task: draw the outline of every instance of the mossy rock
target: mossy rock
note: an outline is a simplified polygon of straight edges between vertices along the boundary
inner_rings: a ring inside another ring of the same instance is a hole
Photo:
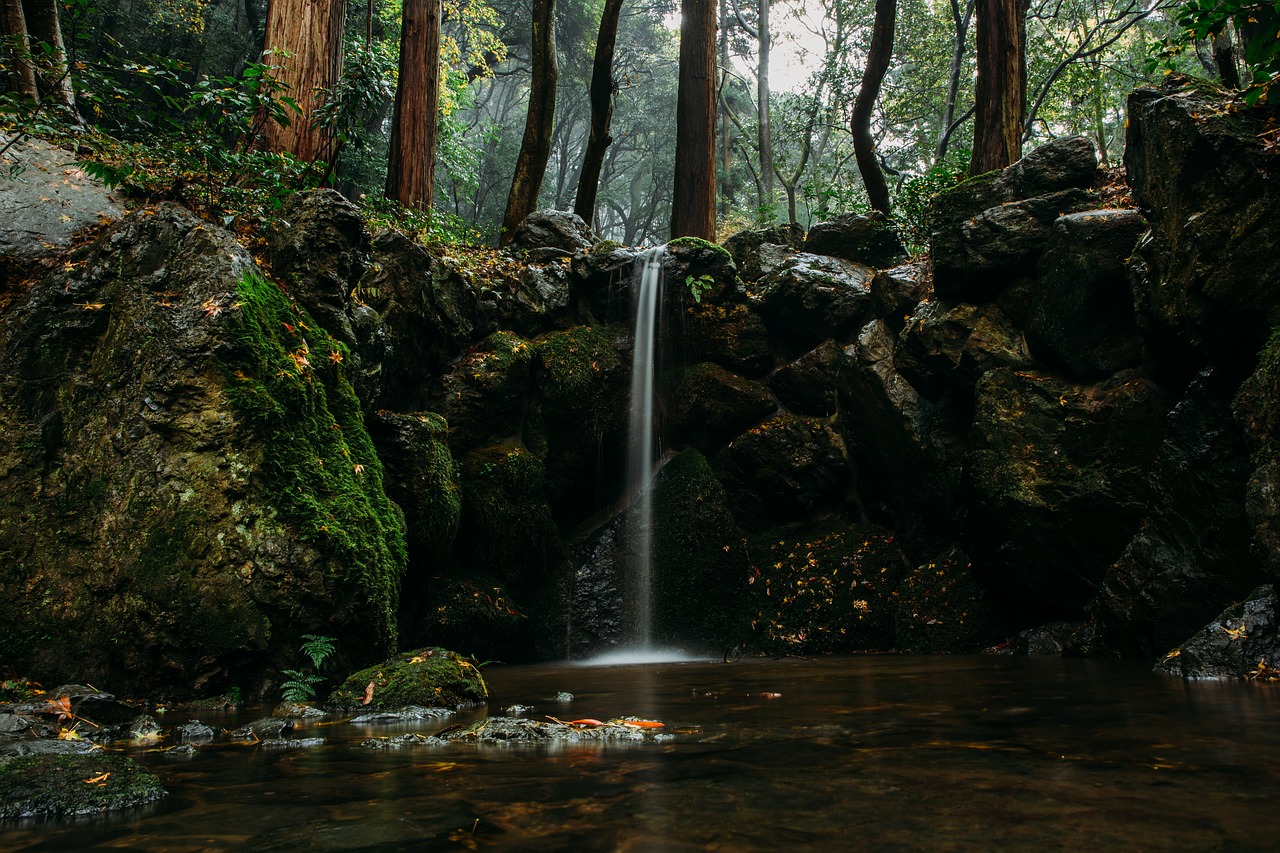
[[[828,522],[807,529],[764,532],[750,547],[755,559],[748,578],[755,612],[752,621],[762,647],[771,652],[824,653],[890,649],[895,646],[896,589],[906,561],[891,532],[872,525],[855,525],[844,522]]]
[[[718,364],[726,369],[750,378],[761,378],[775,366],[768,332],[760,315],[743,303],[719,304],[688,302],[685,306],[687,345],[698,357]]]
[[[441,377],[430,397],[430,406],[448,420],[450,446],[455,453],[462,453],[472,448],[519,434],[524,420],[532,366],[535,354],[532,345],[512,332],[498,331],[488,336],[480,345],[466,354]]]
[[[458,653],[435,647],[401,653],[379,664],[358,671],[350,675],[328,697],[327,704],[339,708],[365,708],[369,710],[391,710],[413,705],[424,707],[460,707],[484,703],[488,697],[488,689],[476,664]],[[366,705],[364,701],[370,683],[374,686],[372,700]]]
[[[0,767],[0,818],[51,817],[98,814],[104,811],[141,806],[159,800],[167,794],[157,777],[128,757],[95,752],[88,754],[60,755],[32,755],[15,758]]]
[[[429,601],[419,612],[412,636],[462,649],[471,654],[510,661],[529,657],[529,635],[533,627],[529,616],[502,583],[490,575],[433,578],[430,585]]]
[[[1007,625],[985,590],[973,576],[968,557],[961,552],[953,550],[932,556],[910,567],[903,575],[895,595],[894,625],[898,649],[914,653],[942,653],[975,652],[991,645],[1004,635]]]

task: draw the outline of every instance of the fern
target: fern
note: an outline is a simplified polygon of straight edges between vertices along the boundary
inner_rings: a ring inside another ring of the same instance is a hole
[[[311,659],[314,669],[319,670],[327,658],[331,656],[335,650],[335,638],[323,635],[305,634],[301,636],[305,641],[301,647],[302,653]]]
[[[315,685],[325,680],[324,678],[315,674],[295,670],[285,669],[282,674],[288,679],[281,684],[283,701],[301,703],[310,701],[316,697]]]
[[[133,174],[134,168],[130,166],[116,166],[102,162],[85,160],[74,162],[75,166],[85,173],[100,181],[109,188],[113,189],[119,186]]]

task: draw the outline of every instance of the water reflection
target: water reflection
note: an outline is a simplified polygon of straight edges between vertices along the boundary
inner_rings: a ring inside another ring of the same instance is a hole
[[[477,718],[479,712],[397,726],[309,725],[300,736],[324,736],[325,747],[282,753],[215,745],[186,760],[155,753],[135,753],[159,774],[174,796],[148,810],[110,818],[39,825],[6,823],[0,829],[0,850],[376,850],[431,849],[553,850],[1004,849],[1263,849],[1280,785],[1280,693],[1271,687],[1173,680],[1124,663],[997,658],[876,656],[859,658],[581,667],[569,665],[489,669],[494,708],[523,703],[563,719],[633,715],[664,720],[677,737],[669,743],[616,746],[576,745],[556,750],[514,744],[371,752],[355,748],[368,735],[426,731]],[[576,696],[568,707],[546,701],[560,690]],[[215,724],[230,727],[244,718],[225,718]]]

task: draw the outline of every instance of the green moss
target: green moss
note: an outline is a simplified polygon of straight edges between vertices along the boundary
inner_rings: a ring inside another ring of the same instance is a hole
[[[426,707],[455,707],[485,702],[488,697],[487,686],[475,662],[439,647],[402,653],[379,664],[353,673],[329,696],[328,704],[344,708],[365,706],[370,709],[393,709],[411,705]],[[372,701],[366,706],[363,701],[369,684],[374,686]]]
[[[544,398],[555,402],[590,405],[599,394],[599,376],[621,366],[614,337],[606,327],[579,326],[571,329],[546,335],[535,341],[534,345],[542,369],[539,386]]]
[[[601,240],[594,245],[588,253],[590,261],[598,265],[602,264],[610,254],[618,249],[623,248],[623,244],[612,240]]]
[[[351,354],[276,286],[255,274],[247,274],[239,284],[240,309],[232,327],[240,349],[226,361],[227,393],[237,416],[250,424],[265,447],[261,467],[266,493],[274,497],[276,507],[302,540],[314,544],[330,561],[330,571],[339,589],[353,595],[378,617],[369,627],[380,644],[393,645],[400,578],[407,560],[402,517],[383,491],[381,465],[375,453],[347,370]]]
[[[99,753],[84,755],[35,755],[16,758],[0,767],[0,818],[97,814],[104,810],[136,807],[160,799],[167,793],[155,776],[127,757]]]
[[[732,256],[728,250],[717,244],[701,238],[690,236],[683,236],[672,240],[667,244],[669,248],[687,247],[697,249],[708,249],[723,255],[726,260],[732,261]]]
[[[462,518],[455,555],[464,569],[491,573],[504,582],[526,585],[533,584],[556,562],[560,552],[560,540],[544,492],[544,468],[538,458],[524,448],[508,445],[498,445],[471,452],[461,462]]]

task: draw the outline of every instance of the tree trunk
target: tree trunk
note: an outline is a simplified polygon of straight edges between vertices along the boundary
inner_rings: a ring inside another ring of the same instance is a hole
[[[1233,43],[1228,29],[1224,27],[1224,29],[1213,37],[1212,46],[1213,57],[1218,76],[1226,87],[1237,91],[1241,86],[1241,80],[1236,64]]]
[[[29,36],[35,42],[42,42],[50,46],[48,57],[50,68],[48,75],[43,81],[47,96],[74,114],[76,109],[74,93],[58,13],[58,3],[54,0],[25,0],[23,6]]]
[[[1021,157],[1021,140],[1026,99],[1025,24],[1027,0],[978,0],[976,40],[977,75],[975,90],[976,105],[973,152],[969,173],[975,175],[1010,165]]]
[[[287,94],[299,105],[300,114],[293,115],[288,126],[268,121],[264,130],[264,144],[267,150],[290,153],[307,162],[330,157],[332,144],[331,136],[312,123],[311,114],[318,104],[316,90],[331,88],[340,79],[345,15],[345,0],[269,0],[263,51],[274,51],[268,62],[280,68],[275,72],[277,80],[289,86]]]
[[[773,210],[774,199],[773,162],[770,122],[770,87],[769,76],[771,49],[770,16],[770,0],[758,0],[758,42],[759,50],[757,74],[757,116],[760,186],[759,215],[763,224],[771,224],[775,218]]]
[[[883,80],[892,58],[896,11],[896,0],[876,0],[872,39],[869,49],[866,68],[853,109],[851,125],[857,165],[873,208],[887,215],[891,212],[890,197],[884,176],[876,160],[875,144],[870,129],[871,119]]]
[[[34,66],[30,49],[26,19],[21,0],[3,0],[0,10],[0,33],[4,40],[4,53],[10,64],[10,84],[14,93],[21,97],[34,101],[39,99]]]
[[[396,93],[389,153],[386,196],[408,207],[430,211],[434,200],[434,180],[440,75],[440,41],[442,18],[441,0],[404,0],[402,11],[402,27],[399,67],[399,81]]]
[[[506,245],[520,222],[536,209],[538,197],[549,157],[554,119],[558,70],[555,46],[554,13],[556,0],[533,0],[531,53],[532,57],[532,75],[525,128],[504,216],[500,241]]]
[[[591,110],[591,128],[581,167],[574,207],[575,213],[590,225],[594,220],[600,175],[607,149],[612,142],[610,130],[615,84],[613,77],[613,58],[618,24],[623,0],[605,0],[596,46],[592,79],[589,91]]]
[[[732,180],[732,152],[731,121],[725,88],[725,78],[721,75],[718,80],[717,102],[718,106],[718,135],[719,157],[718,167],[720,206],[721,215],[727,216],[734,206],[734,190]],[[718,38],[719,52],[719,70],[729,68],[728,16],[728,0],[719,0],[719,12],[720,30]]]
[[[682,19],[679,58],[679,81],[676,124],[676,159],[670,237],[691,236],[712,240],[715,236],[716,149],[715,140],[716,98],[716,17],[715,0],[681,0]]]
[[[951,0],[951,8],[955,33],[955,42],[949,72],[948,87],[942,120],[934,156],[934,164],[938,165],[944,160],[955,118],[955,106],[958,98],[959,86],[964,57],[967,47],[967,36],[975,5],[975,0],[967,0],[963,14],[960,12],[959,0]]]

